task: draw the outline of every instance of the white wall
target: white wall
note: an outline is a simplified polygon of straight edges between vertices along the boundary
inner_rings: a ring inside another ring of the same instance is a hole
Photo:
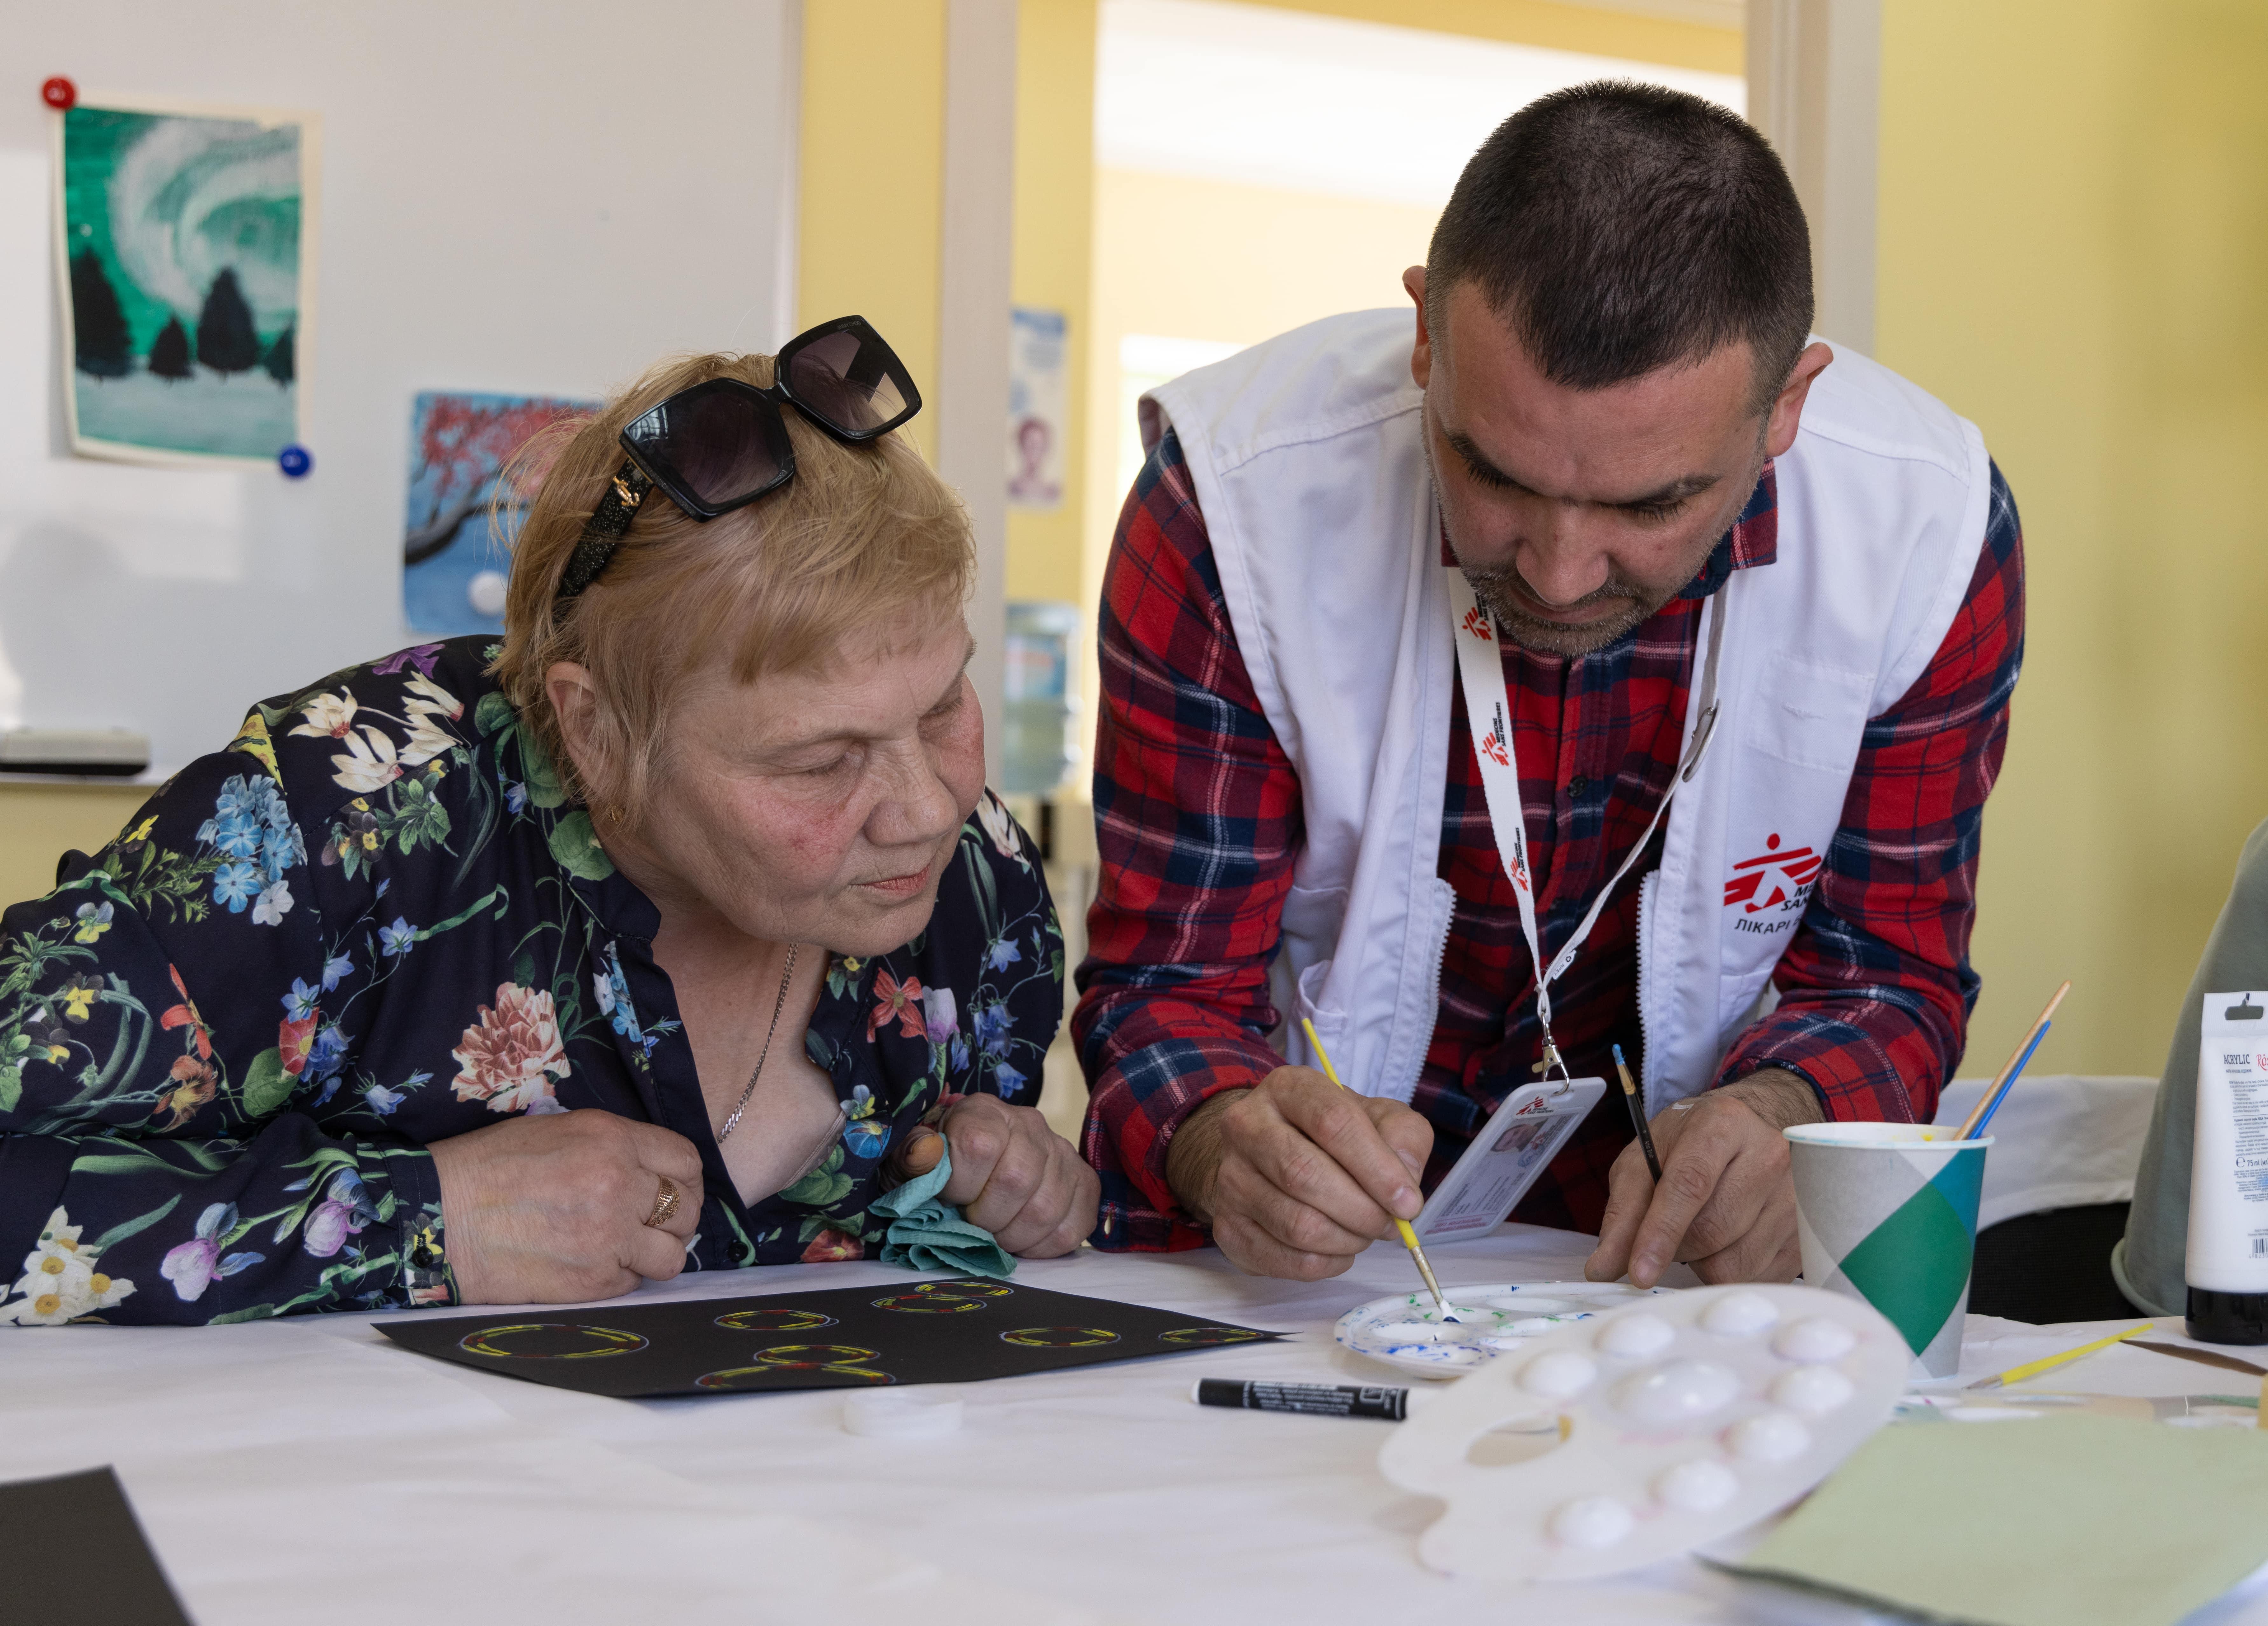
[[[788,334],[796,66],[792,0],[683,0],[635,9],[589,0],[471,6],[431,0],[196,0],[189,5],[147,0],[0,1],[11,73],[0,107],[0,726],[134,726],[151,734],[155,761],[169,767],[225,743],[247,703],[404,643],[399,563],[411,396],[430,387],[597,395],[673,350],[772,348]],[[314,110],[323,120],[315,315],[305,434],[316,470],[296,483],[270,469],[156,469],[69,458],[62,450],[63,342],[53,282],[49,119],[38,83],[60,72],[85,92]]]

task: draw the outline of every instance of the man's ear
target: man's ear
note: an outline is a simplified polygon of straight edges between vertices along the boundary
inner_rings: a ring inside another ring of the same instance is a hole
[[[1408,268],[1403,275],[1403,284],[1415,304],[1417,310],[1416,338],[1411,362],[1411,372],[1414,381],[1421,390],[1428,386],[1432,363],[1431,337],[1427,322],[1425,297],[1426,269],[1421,265]]]
[[[1765,436],[1765,454],[1775,458],[1786,452],[1797,438],[1801,413],[1811,385],[1835,357],[1832,349],[1824,343],[1814,342],[1801,352],[1787,380],[1775,398],[1770,410]]]

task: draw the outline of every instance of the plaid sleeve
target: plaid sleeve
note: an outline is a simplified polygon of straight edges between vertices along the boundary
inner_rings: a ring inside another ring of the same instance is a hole
[[[1979,982],[1969,961],[1982,811],[2001,765],[2023,644],[2023,563],[2020,516],[1998,465],[1992,466],[1986,536],[1964,601],[1927,670],[1893,707],[1868,723],[1839,828],[1795,937],[1774,974],[1780,1004],[1739,1039],[1719,1071],[1719,1084],[1770,1066],[1793,1070],[1814,1085],[1831,1120],[1927,1121],[1961,1055]]]
[[[1264,1038],[1278,1022],[1266,982],[1302,828],[1298,778],[1259,705],[1229,621],[1207,532],[1175,438],[1167,434],[1145,465],[1123,509],[1103,581],[1098,635],[1102,699],[1096,743],[1094,798],[1101,865],[1072,1031],[1092,1091],[1082,1149],[1102,1175],[1101,1220],[1092,1240],[1101,1247],[1155,1250],[1203,1246],[1210,1238],[1176,1203],[1165,1179],[1167,1146],[1178,1125],[1211,1094],[1254,1084],[1281,1062]]]

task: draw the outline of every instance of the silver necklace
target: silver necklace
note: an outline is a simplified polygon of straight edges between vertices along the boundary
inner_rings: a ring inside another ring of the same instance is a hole
[[[791,984],[799,945],[792,942],[766,1038],[755,1069],[735,1107],[716,1135],[716,1141],[720,1147],[740,1122],[762,1075]]]

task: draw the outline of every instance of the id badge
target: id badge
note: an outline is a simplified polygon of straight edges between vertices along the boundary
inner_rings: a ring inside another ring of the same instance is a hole
[[[1429,1243],[1484,1235],[1504,1221],[1606,1092],[1606,1081],[1596,1077],[1525,1085],[1506,1096],[1412,1223],[1419,1239]]]

